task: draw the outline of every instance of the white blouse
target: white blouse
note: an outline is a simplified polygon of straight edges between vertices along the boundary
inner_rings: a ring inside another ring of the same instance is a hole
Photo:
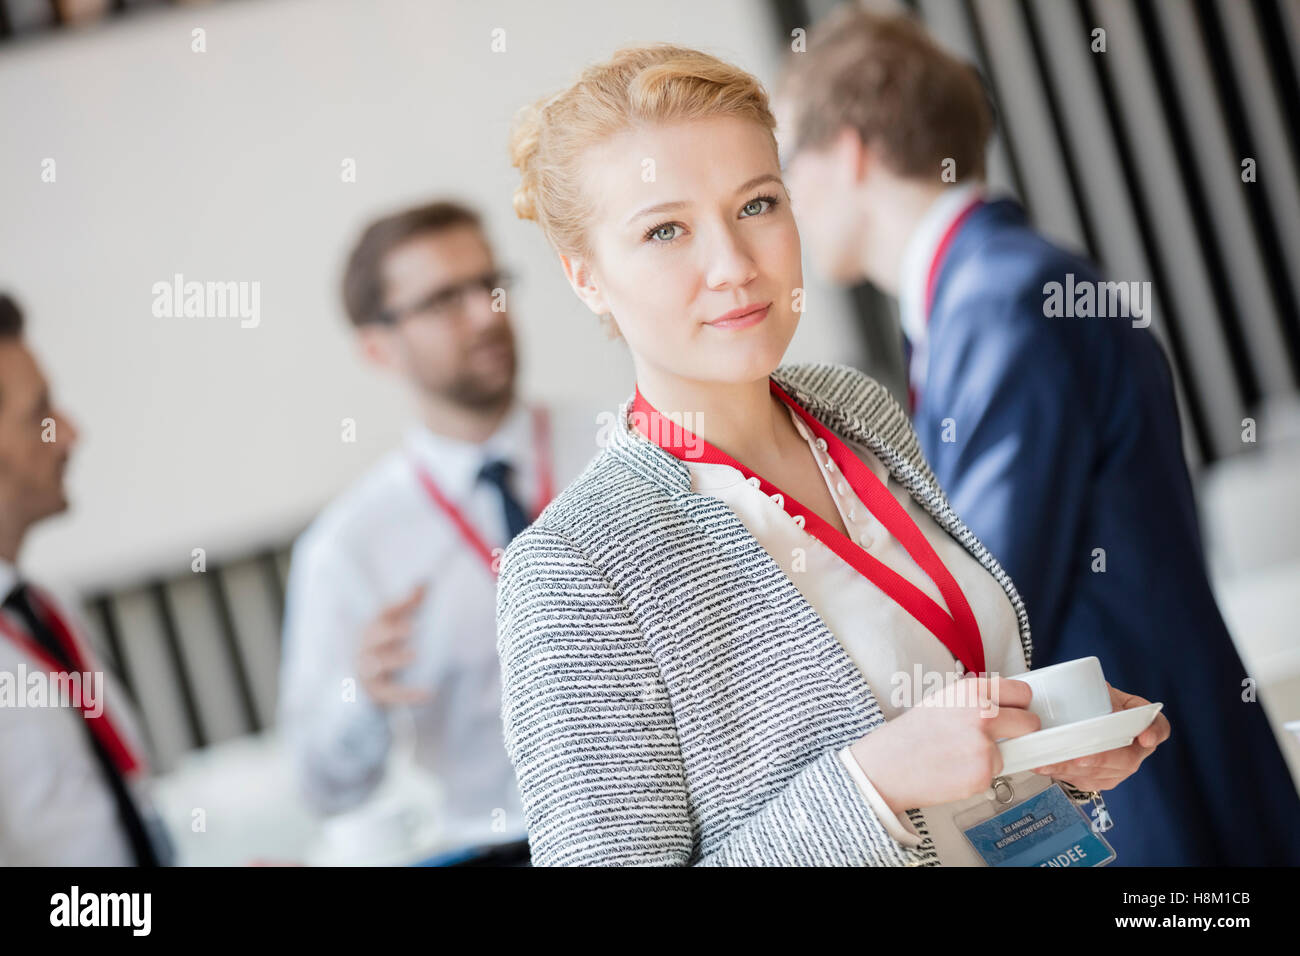
[[[858,666],[887,720],[897,717],[933,687],[931,673],[940,673],[945,684],[956,678],[965,668],[926,627],[802,527],[780,506],[730,465],[684,460],[691,472],[693,490],[724,501],[800,590]],[[980,627],[987,670],[1007,677],[1027,671],[1013,607],[998,582],[895,481],[884,464],[862,445],[848,440],[847,445],[907,510],[960,586]],[[818,463],[842,519],[854,542],[919,588],[942,607],[947,607],[936,585],[854,493],[824,446],[792,408],[789,415]],[[984,794],[934,807],[921,808],[942,865],[984,865],[951,819],[956,813],[983,800]],[[839,753],[864,796],[896,840],[910,847],[923,841],[905,814],[893,815],[847,747]],[[1014,791],[1041,776],[1028,770],[1007,777]]]

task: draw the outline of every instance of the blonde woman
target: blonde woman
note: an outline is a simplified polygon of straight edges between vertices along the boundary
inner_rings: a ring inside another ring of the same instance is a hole
[[[1032,654],[1027,616],[1011,580],[947,506],[900,406],[873,380],[846,365],[780,365],[801,315],[800,239],[781,177],[767,96],[752,75],[700,51],[661,45],[624,50],[585,71],[569,89],[521,112],[511,138],[512,159],[521,174],[515,211],[540,224],[577,296],[625,340],[637,379],[598,456],[506,550],[500,570],[498,613],[505,744],[516,770],[535,865],[982,865],[953,819],[986,798],[991,784],[1023,792],[1043,776],[1032,770],[1004,777],[996,740],[1038,730],[1027,684],[997,676],[1025,672]],[[1163,716],[1129,747],[1047,769],[1081,805],[1126,778],[1169,732]],[[901,676],[946,674],[919,707],[896,697]],[[1111,689],[1116,709],[1146,702]]]

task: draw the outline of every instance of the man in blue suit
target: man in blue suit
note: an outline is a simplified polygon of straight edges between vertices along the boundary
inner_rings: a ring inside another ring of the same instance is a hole
[[[1173,734],[1133,776],[1105,794],[1115,827],[1107,833],[1120,865],[1300,865],[1300,797],[1210,591],[1168,362],[1149,329],[1149,303],[1140,283],[1123,295],[1087,260],[1052,244],[1030,227],[1019,205],[984,192],[984,152],[992,130],[991,112],[975,69],[944,51],[910,18],[875,16],[847,4],[811,33],[806,53],[793,55],[777,103],[787,184],[807,249],[822,270],[843,283],[867,279],[896,296],[909,349],[909,390],[922,447],[957,512],[1010,573],[1027,606],[1033,631],[1035,667],[1096,654],[1110,683],[1164,703]]]

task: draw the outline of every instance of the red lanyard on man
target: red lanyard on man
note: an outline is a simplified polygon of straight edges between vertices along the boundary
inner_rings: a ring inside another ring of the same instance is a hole
[[[933,305],[938,276],[951,244],[961,227],[972,213],[984,203],[983,198],[977,196],[962,209],[949,225],[941,236],[927,273],[922,306],[924,323],[928,326]],[[914,412],[920,396],[913,383],[910,369],[905,369],[908,379],[908,389],[909,411]],[[911,350],[910,346],[906,352],[910,361]]]
[[[78,638],[71,627],[55,607],[53,600],[38,591],[35,587],[27,585],[27,593],[35,611],[50,629],[60,648],[84,682],[86,674],[103,673],[94,660],[87,645]],[[145,763],[142,757],[134,752],[124,735],[115,727],[105,708],[97,715],[87,714],[83,695],[82,715],[91,730],[120,773],[125,776],[138,770],[145,771]],[[37,660],[53,675],[69,673],[69,669],[31,636],[0,614],[0,630],[27,655]]]
[[[492,548],[457,506],[443,493],[425,467],[412,459],[412,466],[421,484],[435,506],[445,513],[471,548],[483,561],[494,576],[499,572]],[[535,406],[532,411],[534,451],[537,464],[538,497],[531,515],[532,520],[536,520],[553,496],[552,464],[550,455],[549,422],[545,409]]]
[[[637,388],[632,408],[637,429],[678,458],[730,465],[749,479],[756,478],[761,490],[781,506],[797,523],[885,593],[937,637],[969,672],[982,673],[985,669],[983,646],[978,624],[960,587],[901,503],[837,435],[798,405],[774,380],[770,380],[770,391],[796,412],[825,445],[828,453],[861,501],[906,550],[937,587],[951,614],[916,586],[857,545],[827,521],[730,456],[661,415],[646,401]]]

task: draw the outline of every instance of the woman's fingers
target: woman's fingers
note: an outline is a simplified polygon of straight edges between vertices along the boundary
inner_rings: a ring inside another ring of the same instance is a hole
[[[1080,790],[1087,791],[1102,791],[1113,789],[1126,778],[1122,776],[1111,775],[1102,777],[1067,777],[1061,776],[1057,778]]]
[[[1023,709],[1028,707],[1032,698],[1032,690],[1025,682],[1012,678],[1003,678],[999,677],[991,680],[981,679],[986,681],[984,688],[991,701],[994,705]]]
[[[1030,711],[1016,707],[1005,706],[999,708],[995,716],[985,719],[981,717],[982,729],[991,739],[1012,738],[1035,732],[1041,728],[1041,719]]]
[[[1119,781],[1136,772],[1141,763],[1154,749],[1135,742],[1128,746],[1066,761],[1034,768],[1035,772],[1065,778],[1074,783],[1074,777],[1112,777]],[[1099,789],[1090,787],[1086,789]]]
[[[1144,746],[1152,750],[1171,736],[1171,724],[1163,713],[1159,713],[1152,723],[1138,736],[1137,741]]]
[[[1121,773],[1126,776],[1136,771],[1141,762],[1154,751],[1158,745],[1168,739],[1171,733],[1171,726],[1164,714],[1157,714],[1152,723],[1139,734],[1130,745],[1081,758],[1035,768],[1035,772],[1056,776],[1072,773],[1095,775],[1102,773]],[[1146,706],[1151,702],[1137,695],[1127,693],[1107,684],[1114,711]]]

